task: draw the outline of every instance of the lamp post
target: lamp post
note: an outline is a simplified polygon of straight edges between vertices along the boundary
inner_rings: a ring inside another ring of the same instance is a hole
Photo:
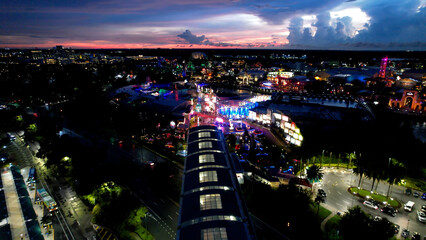
[[[325,150],[322,151],[321,165],[320,167],[322,168],[322,165],[324,156],[324,152]]]

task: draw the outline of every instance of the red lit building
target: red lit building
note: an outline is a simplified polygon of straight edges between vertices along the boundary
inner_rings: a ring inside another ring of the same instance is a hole
[[[389,107],[401,109],[408,109],[412,111],[419,111],[424,112],[425,110],[425,100],[421,99],[419,95],[418,91],[412,90],[404,90],[403,94],[401,99],[390,99],[389,102]]]

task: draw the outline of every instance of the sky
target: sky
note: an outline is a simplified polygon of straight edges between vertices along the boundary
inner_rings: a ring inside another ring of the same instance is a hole
[[[0,48],[49,48],[59,45],[75,48],[240,48],[362,50],[426,50],[426,0],[247,0],[86,0],[5,0],[0,2]]]

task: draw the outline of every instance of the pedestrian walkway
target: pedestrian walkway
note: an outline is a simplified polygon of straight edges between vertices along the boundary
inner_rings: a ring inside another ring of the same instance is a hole
[[[41,220],[44,215],[44,210],[45,210],[44,206],[42,202],[38,202],[41,204],[33,204],[35,203],[36,193],[36,188],[29,188],[27,184],[27,190],[31,199],[32,205],[35,212],[37,216],[38,223],[40,224],[40,228],[43,236],[45,240],[54,240],[54,230],[51,225],[47,225],[45,229],[40,223],[41,223]],[[26,172],[30,171],[28,166],[27,168],[24,168]]]
[[[15,184],[11,171],[7,170],[6,172],[2,172],[1,176],[3,183],[3,190],[4,190],[9,217],[9,222],[12,234],[12,239],[28,239],[27,229],[22,211]]]
[[[326,231],[325,227],[327,222],[329,222],[327,221],[336,215],[336,213],[332,213],[328,215],[321,223],[321,231],[325,233]]]

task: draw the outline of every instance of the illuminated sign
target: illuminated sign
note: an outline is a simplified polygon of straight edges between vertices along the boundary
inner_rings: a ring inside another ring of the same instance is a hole
[[[273,113],[275,118],[278,119],[282,120],[281,119],[281,114]]]
[[[290,78],[294,76],[294,73],[292,72],[280,72],[279,76],[285,78]]]
[[[409,96],[413,96],[415,94],[412,92],[407,92],[406,95]]]
[[[173,121],[171,121],[170,124],[171,129],[174,129],[176,127],[176,123]]]

